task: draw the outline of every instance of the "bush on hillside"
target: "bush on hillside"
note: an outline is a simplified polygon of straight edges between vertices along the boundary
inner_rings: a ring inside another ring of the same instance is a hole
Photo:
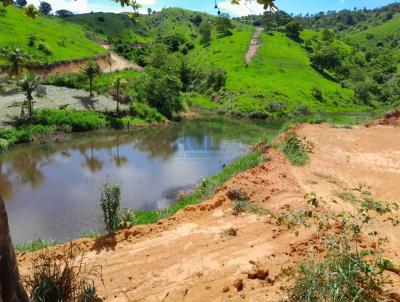
[[[219,34],[219,37],[225,37],[230,36],[234,33],[232,33],[232,28],[233,30],[234,26],[229,18],[225,17],[218,17],[216,21],[216,30]]]
[[[292,21],[288,23],[285,28],[287,36],[293,39],[298,40],[300,39],[300,33],[302,29],[302,28],[299,22],[293,21]]]

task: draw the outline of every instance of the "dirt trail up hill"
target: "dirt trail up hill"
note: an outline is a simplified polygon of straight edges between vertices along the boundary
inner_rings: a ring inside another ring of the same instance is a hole
[[[245,56],[245,60],[246,64],[250,64],[258,49],[261,45],[259,40],[259,36],[261,35],[264,30],[264,28],[257,28],[251,41],[250,44],[249,48]]]
[[[287,301],[288,280],[284,273],[293,270],[315,245],[316,240],[312,230],[302,228],[297,236],[285,226],[278,224],[270,215],[248,212],[238,215],[232,215],[232,193],[239,192],[256,207],[277,211],[288,209],[303,209],[307,205],[303,195],[311,191],[324,198],[332,198],[338,182],[346,183],[350,186],[356,186],[360,183],[368,183],[375,197],[390,201],[400,201],[400,128],[394,125],[381,125],[359,126],[352,129],[337,129],[325,124],[300,126],[295,130],[315,144],[309,165],[294,168],[276,149],[270,149],[264,153],[265,162],[232,178],[211,198],[202,204],[185,208],[172,217],[153,225],[133,227],[109,237],[76,240],[77,244],[87,251],[88,261],[103,267],[104,285],[97,279],[97,288],[104,301],[235,301]],[[386,251],[387,257],[400,264],[400,230],[394,231],[383,224],[380,228],[392,240]],[[389,276],[392,283],[384,290],[394,296],[400,293],[400,277],[394,274]],[[19,261],[22,274],[29,274],[30,261],[36,254],[19,254]],[[343,201],[338,201],[338,209],[353,207]],[[50,251],[56,253],[60,251],[59,246]]]

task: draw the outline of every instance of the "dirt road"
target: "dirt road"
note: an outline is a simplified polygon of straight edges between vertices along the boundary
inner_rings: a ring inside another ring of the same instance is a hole
[[[250,44],[249,48],[245,56],[245,60],[246,64],[250,64],[258,49],[261,45],[259,40],[259,36],[261,35],[264,30],[264,28],[257,28],[251,41]]]
[[[240,188],[246,193],[254,206],[272,211],[305,209],[304,193],[314,192],[327,200],[334,197],[338,182],[356,187],[360,183],[371,185],[371,192],[381,200],[400,201],[400,127],[391,125],[358,126],[353,129],[337,129],[327,125],[304,125],[295,130],[315,144],[309,165],[302,167],[293,167],[274,148],[266,151],[264,163],[232,178],[209,200],[197,206],[190,206],[180,211],[173,217],[162,221],[155,225],[134,227],[109,237],[94,239],[83,239],[75,242],[88,252],[88,262],[103,266],[104,285],[97,280],[98,291],[105,301],[270,301],[287,301],[287,280],[285,273],[294,269],[312,250],[316,240],[311,229],[300,228],[298,236],[285,226],[276,222],[270,215],[248,212],[235,216],[232,212],[233,203],[228,197],[229,193]],[[392,240],[385,250],[385,255],[395,263],[400,263],[398,247],[400,243],[400,230],[391,228],[383,223],[378,228]],[[385,293],[400,294],[400,277],[394,274],[387,277],[393,282],[385,289]],[[35,254],[18,255],[23,275],[29,273],[30,260]],[[351,204],[338,200],[337,209],[352,208]],[[261,278],[249,277],[255,271],[263,273]]]

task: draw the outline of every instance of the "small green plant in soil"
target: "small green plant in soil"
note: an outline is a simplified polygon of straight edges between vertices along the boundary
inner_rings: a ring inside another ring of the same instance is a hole
[[[35,239],[36,240],[32,240],[20,243],[16,245],[15,246],[15,250],[18,252],[32,252],[43,249],[53,246],[57,245],[59,243],[55,240],[51,240]]]
[[[394,222],[397,221],[397,208],[384,205],[378,202],[381,206],[372,206],[362,202],[357,205],[354,212],[343,212],[336,214],[329,214],[311,210],[310,215],[303,216],[303,221],[309,221],[303,225],[310,227],[315,227],[318,231],[322,246],[325,252],[317,254],[312,253],[309,259],[299,265],[297,273],[294,277],[294,283],[290,291],[290,301],[297,302],[331,301],[346,302],[373,302],[382,300],[382,287],[385,282],[383,273],[388,270],[393,270],[394,264],[383,257],[383,246],[387,239],[379,236],[375,226],[376,218],[385,214],[394,215],[387,220]],[[368,244],[362,248],[360,243],[368,233]],[[313,206],[316,210],[320,205],[314,202]],[[339,232],[331,232],[332,228],[342,230]],[[362,198],[366,191],[360,192]],[[393,223],[394,228],[397,223]]]
[[[118,223],[119,225],[119,216],[118,218],[120,207],[121,193],[121,189],[120,185],[116,184],[110,184],[108,183],[103,186],[103,189],[101,195],[101,200],[100,204],[103,212],[103,216],[106,229],[109,233],[115,232],[119,228]]]
[[[305,164],[309,161],[309,157],[307,153],[312,149],[312,145],[304,138],[299,137],[295,132],[291,132],[285,139],[283,146],[283,151],[292,164],[301,166]]]
[[[98,302],[103,301],[97,296],[95,286],[92,280],[96,277],[102,280],[101,267],[94,266],[90,267],[85,262],[85,254],[81,251],[77,245],[69,244],[56,256],[47,249],[42,252],[32,261],[32,273],[27,276],[23,277],[23,282],[30,296],[30,301],[35,302],[53,302],[57,301],[86,302]]]
[[[240,200],[235,200],[233,203],[233,214],[236,215],[240,215],[240,214],[245,212],[246,208],[246,201]]]
[[[246,212],[247,210],[253,213],[260,213],[266,210],[262,208],[255,205],[248,201],[244,200],[236,200],[233,202],[233,206],[232,213],[235,215],[239,215],[242,213]]]

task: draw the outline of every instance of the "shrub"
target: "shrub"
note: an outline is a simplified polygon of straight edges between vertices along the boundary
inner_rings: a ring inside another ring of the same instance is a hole
[[[71,244],[64,248],[62,252],[57,254],[57,257],[48,251],[44,251],[36,258],[33,261],[32,273],[23,279],[25,286],[30,294],[31,301],[36,302],[75,301],[96,302],[102,300],[97,297],[95,287],[92,280],[93,277],[99,277],[101,280],[101,267],[93,267],[89,268],[85,262],[85,255],[80,250],[77,245]]]
[[[166,120],[167,119],[154,108],[152,108],[147,105],[143,103],[134,102],[130,107],[130,112],[132,116],[138,117],[145,120],[146,122],[150,123],[157,122],[161,122]]]
[[[300,138],[295,132],[291,132],[285,139],[283,146],[283,152],[293,164],[298,165],[304,165],[309,161],[309,157],[307,153],[312,150],[312,144],[304,139]]]
[[[373,203],[381,205],[372,207],[364,202],[365,198],[373,199],[370,192],[362,186],[354,190],[359,192],[359,196],[352,198],[351,202],[355,204],[355,209],[351,212],[343,211],[338,214],[319,213],[311,210],[309,216],[313,220],[310,225],[317,229],[317,235],[322,238],[325,248],[322,258],[312,254],[309,260],[300,264],[294,284],[290,291],[290,301],[296,302],[311,301],[372,302],[382,301],[382,287],[384,283],[383,272],[388,271],[394,271],[393,263],[383,257],[382,243],[389,239],[380,236],[376,229],[374,222],[377,216],[398,211],[398,207],[396,203],[385,205],[378,202]],[[360,244],[365,233],[374,242],[369,247],[360,248]],[[318,208],[318,202],[327,203],[313,194],[308,194],[313,205]],[[385,220],[392,221],[393,226],[398,226],[398,214]],[[339,232],[327,233],[334,226]]]
[[[313,87],[312,90],[312,96],[316,99],[320,101],[321,101],[325,100],[323,98],[322,90],[321,89],[317,87]]]
[[[218,17],[216,21],[216,30],[219,34],[219,37],[225,37],[233,35],[231,30],[235,27],[234,26],[229,18],[225,17]]]
[[[33,117],[32,122],[36,124],[47,125],[52,125],[60,127],[70,127],[74,132],[94,130],[95,129],[101,128],[106,126],[106,121],[103,115],[96,112],[86,111],[78,111],[66,109],[42,109],[44,110],[37,111]]]
[[[0,153],[3,152],[5,152],[8,148],[9,144],[7,140],[2,138],[0,138]]]
[[[310,111],[307,105],[297,104],[295,108],[293,109],[292,114],[296,116],[299,116],[310,115]]]
[[[300,33],[302,29],[302,28],[299,22],[293,21],[292,21],[288,23],[285,28],[287,36],[288,36],[293,39],[297,39],[296,40],[300,38]]]
[[[118,228],[119,221],[118,216],[119,211],[120,207],[121,191],[121,187],[117,184],[110,184],[108,183],[103,186],[103,190],[101,194],[101,200],[100,204],[103,212],[104,221],[106,228],[109,233],[115,232]]]
[[[45,44],[41,43],[38,46],[38,50],[42,51],[44,54],[48,55],[48,56],[52,54],[52,52]]]
[[[287,104],[285,102],[279,101],[273,101],[269,103],[267,107],[268,107],[268,111],[273,113],[276,112],[280,112],[284,111],[287,107]]]
[[[174,113],[178,113],[184,109],[180,95],[182,88],[182,84],[180,78],[173,73],[161,69],[149,68],[145,76],[142,81],[142,86],[138,92],[140,98],[147,102],[151,106],[155,108],[163,115],[169,119],[171,119]]]

